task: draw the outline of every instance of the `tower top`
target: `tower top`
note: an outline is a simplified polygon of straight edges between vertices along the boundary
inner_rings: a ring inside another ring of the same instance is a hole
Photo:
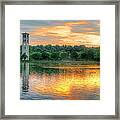
[[[28,35],[30,34],[25,32],[23,33],[21,34],[23,35]]]

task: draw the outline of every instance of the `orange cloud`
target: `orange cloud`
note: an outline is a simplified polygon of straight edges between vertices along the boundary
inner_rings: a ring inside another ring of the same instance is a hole
[[[37,40],[31,40],[30,43],[30,45],[36,46],[37,45],[45,45],[52,44],[52,41],[46,41],[42,40],[44,41],[40,40],[35,41]]]
[[[100,33],[101,32],[86,32],[86,34],[90,35],[88,34],[93,35],[98,35],[99,37]]]
[[[68,45],[86,45],[87,47],[98,46],[100,45],[100,36],[98,35],[89,34],[83,33],[72,33],[71,35],[66,38],[62,38],[61,40]]]
[[[82,21],[71,22],[67,22],[64,24],[68,26],[77,25],[86,25],[91,23],[85,20],[80,20]]]
[[[70,35],[64,38],[55,39],[49,40],[45,41],[47,40],[43,40],[33,41],[31,40],[30,44],[35,45],[49,45],[47,44],[56,45],[72,45],[70,46],[77,45],[84,45],[88,47],[94,47],[92,46],[97,47],[100,45],[100,37],[99,35],[80,33],[71,33]]]
[[[72,28],[68,26],[54,26],[50,27],[44,27],[35,29],[32,33],[31,31],[30,34],[32,36],[58,36],[65,37],[70,33]]]
[[[100,45],[100,37],[99,32],[82,32],[78,33],[72,32],[72,27],[70,26],[66,26],[66,25],[64,26],[50,26],[38,28],[31,32],[30,31],[30,36],[34,38],[34,37],[38,37],[38,40],[30,40],[30,44],[33,45],[49,45],[47,44],[56,45],[73,45],[71,46],[76,45],[86,45],[87,47],[98,46]],[[75,25],[76,24],[80,23],[82,24],[86,24],[89,22],[85,21],[81,21],[79,22],[74,22]],[[39,41],[39,37],[43,36],[41,37],[43,37],[47,36],[48,38],[48,40],[42,40],[42,38]],[[95,28],[83,28],[81,29],[88,30],[92,30]],[[72,22],[68,22],[71,24],[73,24]]]
[[[82,30],[88,30],[86,31],[97,30],[94,28],[79,28]]]

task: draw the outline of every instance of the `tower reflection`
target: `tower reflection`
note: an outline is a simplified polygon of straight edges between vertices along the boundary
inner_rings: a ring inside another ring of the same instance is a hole
[[[22,62],[22,92],[28,92],[29,88],[29,63],[28,62],[24,62],[23,64]]]

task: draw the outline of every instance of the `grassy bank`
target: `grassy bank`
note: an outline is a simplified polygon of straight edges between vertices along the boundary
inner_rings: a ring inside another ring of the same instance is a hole
[[[51,67],[60,66],[74,66],[87,65],[94,65],[98,64],[98,65],[101,63],[94,61],[52,61],[48,60],[50,61],[45,60],[43,61],[29,61],[30,65],[37,65],[42,66],[49,67],[53,66]],[[22,62],[21,61],[21,63],[22,63]]]

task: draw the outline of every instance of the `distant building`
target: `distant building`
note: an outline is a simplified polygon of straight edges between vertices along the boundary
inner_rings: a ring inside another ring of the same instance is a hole
[[[22,60],[29,60],[29,34],[27,33],[22,33]]]

